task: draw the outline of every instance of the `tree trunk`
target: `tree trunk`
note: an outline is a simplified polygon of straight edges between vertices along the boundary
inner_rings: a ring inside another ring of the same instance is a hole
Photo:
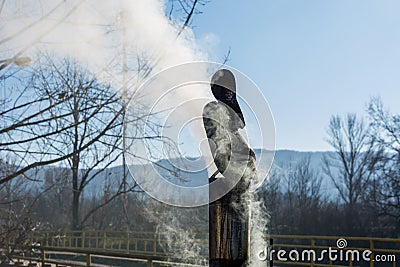
[[[75,190],[73,194],[72,213],[72,230],[81,230],[79,211],[80,201],[80,193],[76,191]]]
[[[73,148],[74,153],[72,159],[72,176],[73,188],[72,211],[72,230],[81,230],[80,220],[79,216],[80,210],[80,200],[81,190],[79,184],[79,164],[80,160],[79,147],[79,131],[78,127],[79,123],[79,109],[77,97],[74,94],[74,108],[73,112],[75,127],[74,125]]]

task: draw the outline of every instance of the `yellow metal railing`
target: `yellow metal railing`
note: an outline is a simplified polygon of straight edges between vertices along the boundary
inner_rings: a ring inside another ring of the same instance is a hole
[[[127,253],[146,254],[162,256],[175,255],[180,246],[177,244],[175,245],[170,243],[165,235],[152,232],[109,231],[66,231],[64,232],[50,232],[40,235],[33,235],[32,238],[33,243],[38,243],[42,246],[48,247],[67,248],[73,248],[97,250],[110,251],[118,251]],[[201,233],[196,233],[193,242],[204,243],[206,246],[207,234]]]
[[[319,236],[295,235],[270,235],[273,244],[269,249],[269,256],[273,261],[273,266],[311,266],[320,267],[335,266],[339,267],[348,266],[391,266],[396,267],[396,260],[400,262],[400,239],[389,238],[359,237]],[[123,257],[134,256],[150,260],[166,260],[185,252],[180,250],[179,244],[171,244],[164,234],[159,234],[151,232],[107,231],[86,231],[79,231],[50,232],[43,234],[34,234],[30,237],[32,244],[40,244],[40,248],[44,251],[54,251],[79,252],[88,254],[104,255],[112,254]],[[200,252],[202,256],[207,257],[208,233],[196,233],[193,242],[198,242],[206,250]],[[330,258],[328,252],[335,250],[336,258]],[[314,258],[311,251],[315,251],[316,257]],[[277,254],[281,251],[281,255]]]
[[[80,255],[87,259],[83,262],[72,262],[68,265],[79,266],[100,266],[92,263],[92,257],[101,258],[103,257],[124,259],[134,261],[143,261],[147,262],[148,266],[153,266],[154,261],[165,265],[178,266],[204,266],[206,265],[196,263],[199,259],[186,259],[180,258],[175,255],[183,255],[184,251],[180,250],[181,246],[172,244],[168,240],[165,235],[152,232],[109,231],[96,231],[86,230],[84,231],[62,231],[42,233],[34,233],[29,237],[30,241],[28,243],[32,244],[34,249],[39,252],[41,258],[36,260],[43,264],[47,263],[67,265],[65,260],[58,260],[47,258],[48,255],[68,254],[73,255]],[[192,242],[205,243],[200,247],[208,248],[206,243],[207,238],[204,233],[195,233]],[[24,260],[34,261],[33,257],[15,257]],[[203,250],[202,257],[206,258],[208,252]]]

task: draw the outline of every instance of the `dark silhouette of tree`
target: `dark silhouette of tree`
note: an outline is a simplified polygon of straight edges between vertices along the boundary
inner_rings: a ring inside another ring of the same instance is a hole
[[[369,135],[368,128],[363,121],[354,114],[348,114],[343,118],[336,116],[332,116],[330,122],[327,132],[328,137],[327,141],[335,151],[331,155],[323,157],[323,171],[326,176],[330,178],[338,192],[341,200],[345,203],[345,212],[346,216],[343,218],[346,222],[348,234],[354,234],[354,229],[359,228],[358,216],[359,206],[363,194],[366,190],[366,186],[370,179],[372,174],[371,169],[371,159],[373,155],[372,145],[369,141]]]
[[[400,115],[396,114],[391,114],[383,105],[382,101],[378,98],[374,98],[369,102],[368,111],[371,123],[371,135],[372,143],[376,152],[375,157],[376,164],[374,170],[375,175],[373,180],[370,185],[369,195],[375,206],[378,214],[395,222],[395,233],[400,233]]]
[[[312,168],[309,155],[293,164],[289,164],[280,175],[282,184],[281,187],[282,198],[275,215],[280,217],[279,222],[276,226],[277,230],[287,233],[296,234],[316,234],[318,222],[318,213],[322,207],[321,184],[321,177],[317,171]]]
[[[72,62],[64,59],[60,64],[50,64],[47,68],[43,68],[36,74],[34,86],[39,89],[44,98],[48,97],[50,101],[57,101],[54,96],[65,101],[49,109],[49,113],[54,119],[47,122],[51,132],[58,132],[56,134],[46,137],[47,150],[61,158],[67,155],[72,155],[64,161],[71,171],[72,193],[72,221],[71,225],[73,229],[80,229],[82,225],[80,206],[80,201],[82,194],[89,183],[120,158],[122,152],[121,148],[122,136],[122,115],[123,105],[116,91],[109,86],[97,82],[96,78]]]

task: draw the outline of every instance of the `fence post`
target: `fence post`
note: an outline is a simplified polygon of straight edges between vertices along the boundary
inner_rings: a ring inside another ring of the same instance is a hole
[[[370,250],[372,253],[370,256],[370,267],[374,267],[374,251],[373,253],[374,248],[374,244],[372,239],[370,239]]]
[[[127,231],[127,235],[126,248],[128,254],[130,250],[130,233],[131,232]]]
[[[104,230],[103,235],[103,249],[107,248],[106,247],[106,241],[107,243],[106,237],[106,233]]]
[[[313,239],[311,239],[311,249],[314,250],[315,244],[315,240]],[[312,257],[311,260],[311,266],[313,267],[314,265],[314,257]]]
[[[89,253],[87,254],[86,255],[86,266],[89,267],[91,266],[91,254]]]
[[[97,250],[99,247],[99,240],[100,236],[99,238],[99,234],[100,233],[96,232],[96,236],[95,247]]]
[[[81,247],[84,248],[85,246],[85,231],[82,231],[81,236]]]
[[[153,251],[154,255],[156,255],[157,249],[157,237],[155,233],[153,235]]]
[[[41,260],[42,266],[44,266],[46,257],[45,255],[45,251],[42,247],[40,250],[41,250]]]
[[[148,260],[147,263],[148,263],[147,266],[149,267],[153,267],[153,263],[152,260]]]

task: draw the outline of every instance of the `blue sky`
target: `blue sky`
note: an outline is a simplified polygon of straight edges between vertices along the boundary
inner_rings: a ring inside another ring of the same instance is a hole
[[[276,129],[277,149],[315,150],[327,150],[331,147],[324,141],[325,133],[331,115],[352,112],[364,115],[367,103],[372,96],[381,96],[385,105],[393,112],[400,113],[400,15],[400,1],[396,0],[263,0],[248,1],[228,0],[212,0],[202,8],[203,14],[195,17],[193,23],[195,33],[199,39],[211,36],[211,54],[214,59],[221,59],[231,47],[230,65],[246,74],[258,84],[269,102],[275,119]]]

